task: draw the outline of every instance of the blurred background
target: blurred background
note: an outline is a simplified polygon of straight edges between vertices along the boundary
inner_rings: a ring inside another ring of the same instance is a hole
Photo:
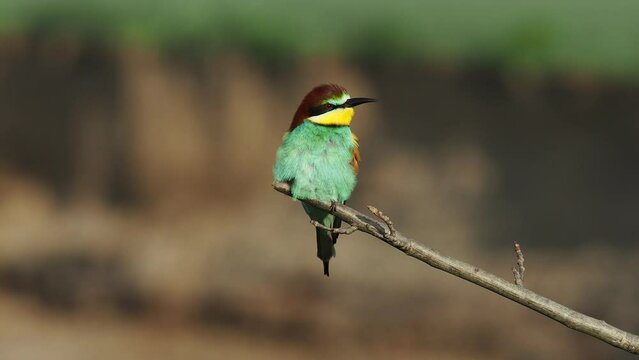
[[[362,156],[360,181],[349,205],[359,209],[371,203],[389,214],[402,232],[434,248],[509,279],[515,261],[511,241],[521,242],[526,258],[526,286],[564,304],[632,332],[639,332],[638,240],[639,227],[639,3],[633,0],[531,1],[326,1],[309,3],[293,1],[7,0],[0,2],[0,359],[268,359],[384,358],[481,359],[624,359],[625,353],[470,284],[430,268],[359,232],[340,240],[330,278],[325,278],[315,252],[314,231],[299,204],[271,189],[271,170],[276,149],[303,95],[318,83],[334,82],[345,86],[353,96],[376,97],[380,102],[358,108],[352,127],[360,139]]]

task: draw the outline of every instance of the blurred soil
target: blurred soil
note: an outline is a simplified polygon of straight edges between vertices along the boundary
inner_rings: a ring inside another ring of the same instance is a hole
[[[629,331],[639,332],[637,245],[639,198],[637,89],[586,79],[522,79],[490,70],[411,65],[400,69],[380,64],[351,64],[328,58],[302,61],[286,66],[256,63],[236,53],[196,60],[163,55],[151,51],[7,39],[0,44],[0,290],[0,359],[10,359],[336,358],[539,359],[564,358],[625,358],[625,354],[476,287],[429,268],[360,233],[340,239],[330,279],[321,276],[321,264],[315,257],[313,231],[299,204],[272,191],[270,170],[274,153],[301,94],[318,82],[339,80],[357,96],[380,97],[380,104],[359,110],[352,128],[360,137],[363,158],[360,182],[350,205],[360,209],[370,202],[387,212],[403,232],[439,250],[510,279],[513,262],[512,240],[518,240],[525,250],[528,288]]]

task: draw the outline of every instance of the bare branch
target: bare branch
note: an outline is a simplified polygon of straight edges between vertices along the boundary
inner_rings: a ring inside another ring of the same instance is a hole
[[[515,284],[472,265],[444,255],[410,239],[396,231],[391,235],[390,226],[381,222],[347,206],[338,204],[331,211],[331,203],[308,199],[303,201],[308,204],[330,212],[358,229],[371,235],[381,240],[407,254],[435,268],[473,283],[542,314],[570,328],[592,336],[609,344],[635,354],[639,354],[639,336],[635,335],[612,326],[601,320],[596,319],[576,311],[542,296],[530,290]],[[274,183],[274,189],[291,197],[290,185],[286,183]]]
[[[350,226],[347,228],[333,228],[325,226],[315,220],[311,220],[310,222],[314,227],[329,231],[332,233],[340,234],[349,235],[353,233],[358,230],[358,228],[354,226]]]
[[[516,285],[523,287],[523,281],[525,269],[524,264],[524,258],[522,250],[520,244],[516,241],[514,241],[514,249],[516,256],[516,260],[517,266],[512,268],[513,273],[515,280]]]

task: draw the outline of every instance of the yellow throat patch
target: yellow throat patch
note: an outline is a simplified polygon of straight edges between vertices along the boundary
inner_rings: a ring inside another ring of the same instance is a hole
[[[354,115],[354,111],[353,108],[339,108],[319,115],[313,116],[308,118],[308,120],[316,124],[332,126],[349,126],[351,122]]]

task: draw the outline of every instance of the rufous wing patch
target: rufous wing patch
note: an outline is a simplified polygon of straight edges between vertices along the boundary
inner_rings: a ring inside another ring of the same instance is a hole
[[[352,152],[352,154],[351,165],[355,174],[357,175],[359,171],[359,163],[361,159],[360,153],[359,150],[359,144],[357,136],[354,134],[352,134],[353,141],[354,145]]]

